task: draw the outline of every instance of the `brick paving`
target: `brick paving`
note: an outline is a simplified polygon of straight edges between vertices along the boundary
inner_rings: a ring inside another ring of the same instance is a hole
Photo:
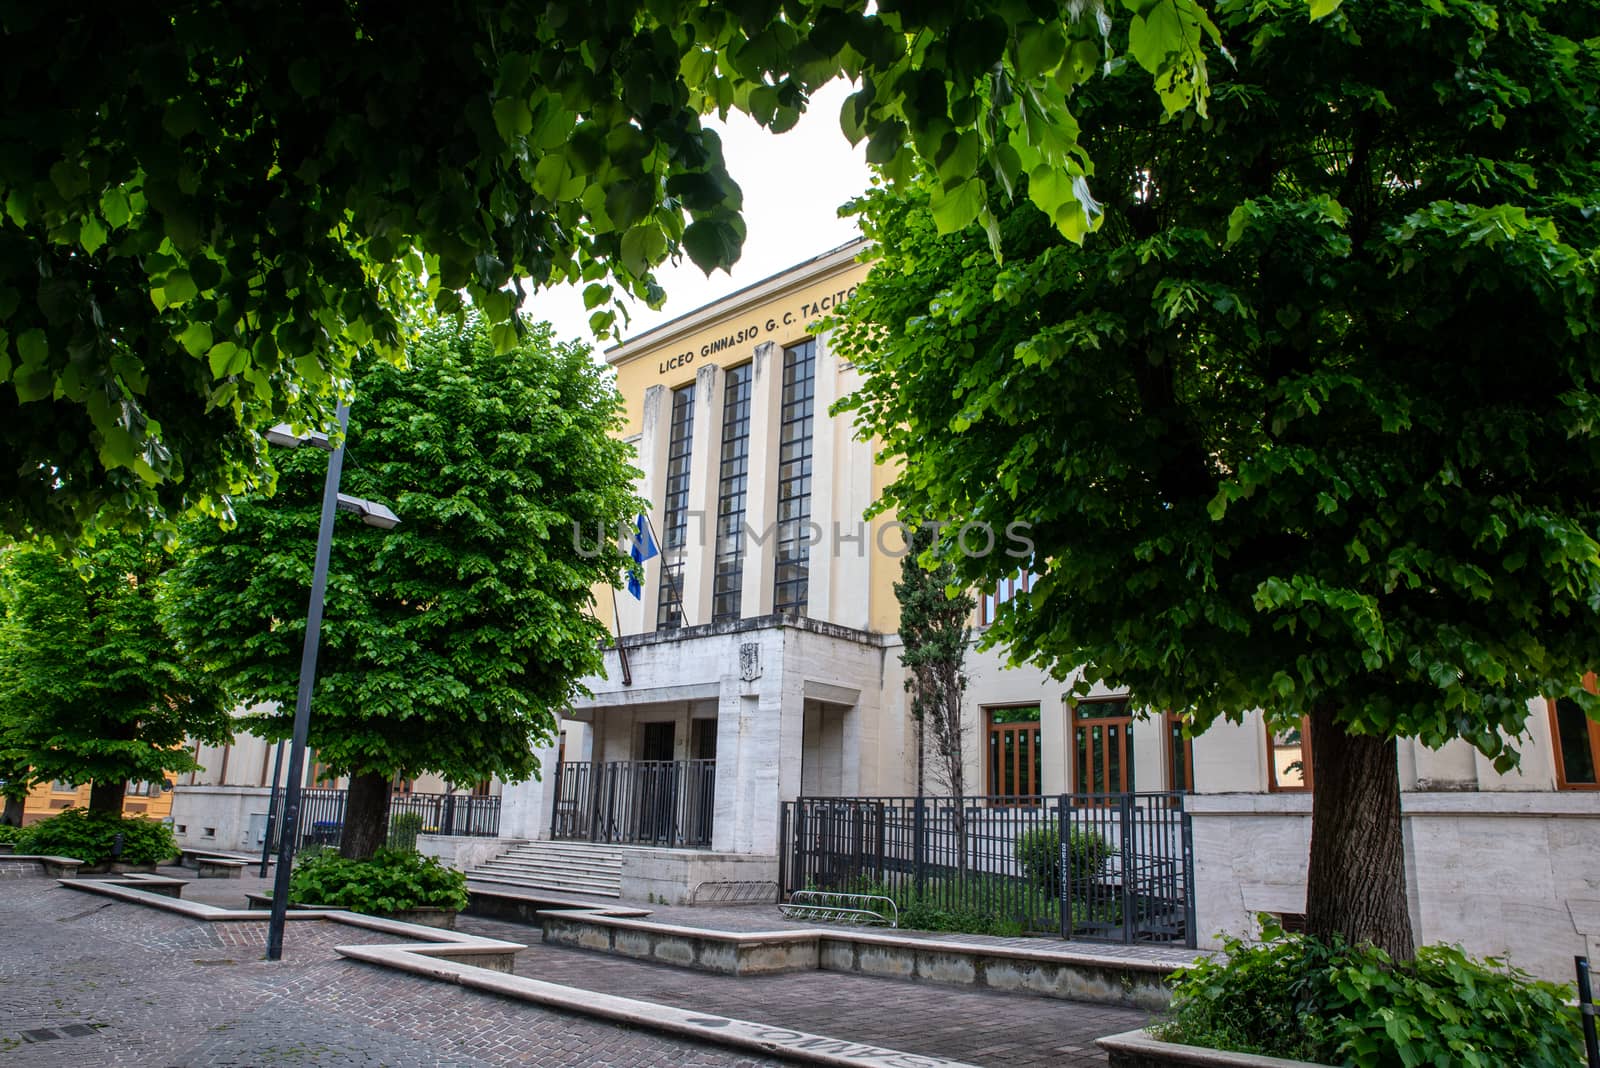
[[[515,1064],[706,1068],[765,1065],[771,1062],[548,1010],[338,958],[333,945],[388,941],[386,934],[316,921],[293,922],[287,927],[285,961],[273,964],[260,960],[266,925],[257,923],[212,924],[69,890],[45,878],[7,880],[0,888],[0,1064],[44,1068],[95,1068],[118,1065],[194,1068],[294,1065],[459,1066],[463,1068]],[[206,880],[206,897],[213,883],[232,883],[229,892],[243,894],[235,880]]]
[[[1095,1038],[1144,1026],[1151,1017],[1143,1011],[984,990],[971,990],[911,981],[818,972],[752,977],[718,975],[540,943],[537,928],[465,915],[458,920],[459,930],[529,944],[517,957],[516,973],[527,977],[918,1053],[1007,1068],[1104,1066],[1106,1059],[1094,1044]]]

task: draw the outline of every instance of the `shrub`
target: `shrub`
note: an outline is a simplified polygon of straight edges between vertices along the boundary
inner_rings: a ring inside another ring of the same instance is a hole
[[[391,848],[415,851],[417,837],[424,827],[421,813],[407,811],[394,814],[390,819],[387,844]]]
[[[0,825],[0,844],[7,843],[15,843],[22,829],[8,825]]]
[[[1153,1029],[1161,1039],[1212,1048],[1367,1068],[1392,1065],[1518,1066],[1522,1068],[1554,1068],[1582,1063],[1581,1035],[1576,1010],[1566,1004],[1572,989],[1537,980],[1499,960],[1473,961],[1453,946],[1423,946],[1414,961],[1397,963],[1372,945],[1325,944],[1307,936],[1289,936],[1264,919],[1262,945],[1228,939],[1223,957],[1200,961],[1175,976],[1172,1018]]]
[[[114,814],[94,813],[82,808],[69,808],[56,815],[23,828],[14,840],[17,853],[72,857],[91,865],[116,860],[133,865],[151,865],[163,863],[177,854],[178,848],[171,829],[161,822],[140,817],[125,818]],[[116,837],[119,833],[123,836],[120,856],[113,857]]]
[[[468,902],[465,873],[442,865],[436,858],[420,856],[411,850],[379,849],[369,861],[349,861],[333,851],[303,857],[290,877],[290,899],[293,903],[331,906],[369,914],[385,914],[426,907],[463,910]]]
[[[1053,897],[1059,896],[1061,887],[1061,844],[1059,830],[1055,827],[1044,827],[1022,832],[1016,840],[1016,855],[1027,879],[1044,893]],[[1071,881],[1074,886],[1086,885],[1098,875],[1106,860],[1118,851],[1098,833],[1074,827],[1069,832],[1068,859]]]

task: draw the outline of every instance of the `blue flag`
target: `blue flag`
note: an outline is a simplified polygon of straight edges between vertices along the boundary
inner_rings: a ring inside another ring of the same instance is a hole
[[[651,535],[649,521],[645,515],[641,514],[636,518],[635,531],[631,540],[630,554],[633,560],[642,566],[644,562],[657,555],[659,551]],[[628,592],[637,599],[642,599],[642,587],[638,577],[630,573],[627,584]]]

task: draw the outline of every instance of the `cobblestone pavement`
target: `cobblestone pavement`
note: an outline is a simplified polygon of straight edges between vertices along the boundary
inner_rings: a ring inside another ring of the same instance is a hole
[[[378,933],[310,920],[288,924],[284,962],[263,962],[264,923],[212,924],[76,892],[38,878],[7,881],[0,889],[0,1064],[34,1068],[94,1068],[117,1065],[241,1068],[245,1066],[380,1065],[402,1068],[443,1065],[471,1068],[505,1064],[651,1066],[753,1066],[773,1063],[552,1011],[338,958],[332,945],[388,940]]]
[[[536,928],[464,915],[457,920],[459,930],[529,944],[517,957],[517,975],[919,1053],[1008,1068],[1104,1066],[1105,1056],[1094,1044],[1095,1038],[1144,1026],[1151,1017],[1143,1011],[984,990],[969,990],[919,982],[819,972],[753,977],[717,975],[564,947],[543,945]]]

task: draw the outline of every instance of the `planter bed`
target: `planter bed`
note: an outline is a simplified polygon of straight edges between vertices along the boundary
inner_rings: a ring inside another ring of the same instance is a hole
[[[381,914],[351,913],[355,915],[374,915],[379,918],[448,930],[455,930],[457,911],[438,908],[419,908],[392,913]],[[269,894],[250,892],[245,895],[248,904],[255,908],[270,909],[273,897]],[[349,911],[336,906],[290,903],[289,909],[304,911]]]

